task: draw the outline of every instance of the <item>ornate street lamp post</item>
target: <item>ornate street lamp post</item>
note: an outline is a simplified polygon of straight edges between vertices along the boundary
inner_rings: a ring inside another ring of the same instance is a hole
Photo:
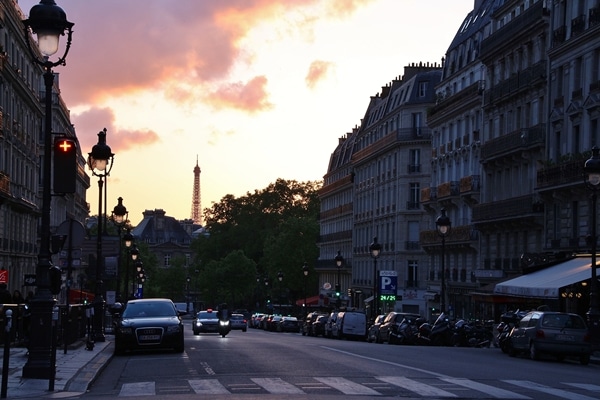
[[[598,287],[598,282],[596,266],[597,240],[597,191],[600,187],[600,150],[596,145],[592,149],[592,156],[584,163],[584,180],[586,187],[592,191],[592,205],[591,214],[592,218],[591,237],[591,266],[590,305],[587,313],[588,327],[590,332],[593,345],[596,346],[600,343],[600,311]]]
[[[118,200],[118,204],[114,208],[112,213],[112,217],[113,223],[117,226],[119,239],[119,252],[117,262],[117,291],[117,301],[122,301],[121,297],[120,286],[121,267],[122,239],[121,235],[122,231],[122,227],[127,223],[128,216],[128,212],[126,208],[123,204],[123,198],[119,196]],[[125,294],[127,291],[127,285],[125,285]]]
[[[441,208],[441,214],[436,220],[436,225],[438,233],[442,237],[441,260],[441,278],[440,301],[440,312],[443,313],[446,311],[446,302],[445,263],[445,238],[449,235],[451,228],[451,223],[449,218],[447,217],[445,208]]]
[[[52,123],[52,92],[54,80],[53,67],[66,64],[66,58],[71,44],[73,23],[69,22],[64,11],[52,0],[43,0],[38,4],[32,7],[29,13],[29,18],[23,21],[25,38],[30,54],[34,62],[44,67],[45,100],[44,141],[44,147],[42,171],[42,199],[40,245],[36,270],[36,280],[37,290],[34,298],[30,305],[31,321],[36,321],[36,329],[31,329],[29,348],[29,358],[23,369],[22,378],[47,379],[53,379],[55,372],[55,367],[52,362],[52,339],[51,335],[52,313],[55,302],[50,291],[50,282],[49,271],[53,268],[50,247],[51,234],[50,225],[51,203],[51,185]],[[59,48],[59,38],[67,32],[67,41],[63,55],[55,62],[50,61],[50,57],[57,53]],[[30,41],[31,32],[37,35],[37,45],[39,52],[34,50]]]
[[[280,309],[281,309],[283,294],[283,281],[284,275],[282,271],[279,271],[277,275],[277,278],[279,282],[279,303]]]
[[[132,248],[134,238],[129,228],[128,227],[127,231],[123,237],[123,241],[125,245],[127,254],[126,260],[125,273],[124,289],[123,293],[124,297],[123,301],[126,302],[129,300],[129,268],[130,270],[131,246]]]
[[[137,245],[134,244],[132,249],[130,251],[131,260],[134,262],[134,266],[136,266],[140,253],[139,249],[138,249]],[[137,280],[132,277],[132,281],[131,292],[130,294],[132,298],[134,298],[136,293],[135,286],[136,281]]]
[[[378,281],[377,260],[380,254],[381,250],[381,246],[378,242],[376,237],[374,237],[373,241],[370,245],[369,248],[372,257],[374,261],[373,286],[373,299],[372,316],[373,324],[377,316],[377,300],[378,294],[377,296],[378,287],[377,283]]]
[[[137,282],[136,294],[136,298],[142,298],[143,294],[142,289],[143,291],[143,287],[142,284],[145,279],[145,271],[143,267],[143,262],[140,260],[138,258],[135,264],[136,268]]]
[[[306,323],[307,309],[308,305],[307,304],[307,283],[309,272],[309,268],[307,262],[304,262],[302,269],[304,277],[304,319]]]
[[[106,143],[106,127],[98,133],[98,143],[93,146],[92,150],[88,155],[88,166],[94,176],[98,177],[99,196],[98,201],[97,248],[96,261],[96,291],[94,301],[94,342],[105,342],[104,329],[104,308],[105,302],[103,296],[103,286],[102,275],[104,272],[104,261],[102,251],[102,237],[104,216],[102,212],[102,191],[104,180],[109,175],[113,165],[114,154]]]
[[[338,250],[337,254],[334,259],[335,262],[337,267],[337,283],[335,288],[336,292],[336,305],[338,309],[341,307],[341,268],[344,261],[344,259],[342,255],[341,256],[341,251]]]
[[[190,299],[190,287],[191,277],[188,275],[186,278],[186,287],[187,295],[186,293],[187,298],[186,303],[186,312],[189,313]]]

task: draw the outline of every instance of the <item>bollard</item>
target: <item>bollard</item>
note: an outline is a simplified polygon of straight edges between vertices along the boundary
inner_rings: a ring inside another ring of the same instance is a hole
[[[9,367],[10,345],[10,333],[12,325],[12,315],[13,311],[9,309],[5,311],[6,318],[5,333],[4,348],[3,359],[2,380],[2,384],[0,394],[0,398],[7,398],[8,372]]]
[[[52,311],[51,342],[51,367],[49,383],[49,391],[54,391],[55,384],[56,368],[56,361],[57,339],[57,332],[58,316],[59,308],[56,306],[54,306]]]

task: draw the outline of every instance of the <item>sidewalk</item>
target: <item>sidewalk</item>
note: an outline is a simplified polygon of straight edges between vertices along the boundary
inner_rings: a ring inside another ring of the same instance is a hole
[[[54,383],[54,391],[49,391],[49,379],[22,379],[22,370],[28,359],[26,348],[17,347],[10,350],[9,368],[7,394],[7,399],[22,398],[64,398],[77,396],[85,392],[90,384],[101,371],[113,354],[112,347],[113,336],[107,335],[106,342],[96,342],[93,350],[86,350],[83,340],[72,346],[68,347],[66,355],[63,348],[58,348],[56,354],[56,375]],[[0,371],[2,365],[0,362]]]

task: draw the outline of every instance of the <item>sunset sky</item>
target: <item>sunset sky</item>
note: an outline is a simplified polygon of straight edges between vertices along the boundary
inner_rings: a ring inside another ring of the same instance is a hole
[[[262,189],[279,178],[302,181],[322,179],[339,138],[360,124],[370,98],[403,72],[404,65],[421,62],[439,63],[466,15],[473,9],[474,0],[123,0],[55,0],[74,24],[73,43],[65,66],[57,67],[62,96],[69,109],[85,158],[97,140],[97,132],[107,127],[107,143],[115,154],[114,167],[107,182],[109,214],[121,196],[134,226],[141,222],[143,210],[160,208],[177,219],[191,218],[194,169],[198,157],[201,174],[201,208],[207,208],[228,194],[238,197]],[[97,177],[86,194],[93,216],[98,212]],[[39,0],[18,0],[25,15]]]

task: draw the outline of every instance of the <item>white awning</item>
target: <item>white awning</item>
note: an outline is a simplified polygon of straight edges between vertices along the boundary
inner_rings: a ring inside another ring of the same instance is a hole
[[[495,285],[494,293],[507,295],[537,298],[550,298],[557,299],[560,294],[560,289],[566,286],[579,282],[584,281],[591,278],[591,257],[577,257],[568,261],[506,281]]]

